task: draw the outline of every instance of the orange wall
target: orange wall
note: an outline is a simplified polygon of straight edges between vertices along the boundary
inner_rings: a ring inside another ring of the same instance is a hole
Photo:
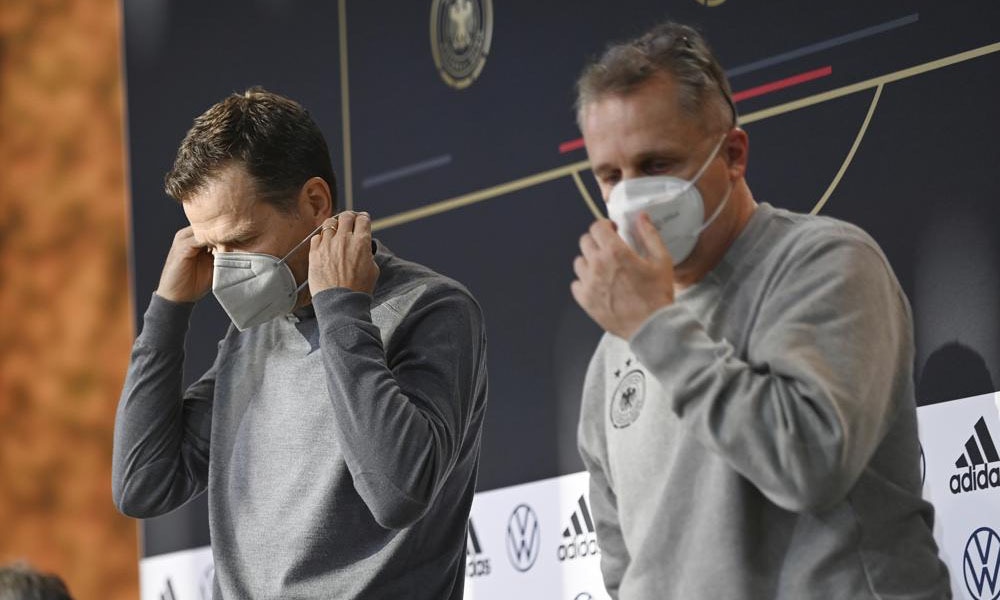
[[[0,564],[23,558],[39,569],[61,574],[77,600],[138,598],[136,524],[116,513],[110,498],[110,462],[114,412],[132,337],[126,270],[126,209],[123,149],[123,96],[120,63],[120,10],[116,0],[4,0],[0,9]]]

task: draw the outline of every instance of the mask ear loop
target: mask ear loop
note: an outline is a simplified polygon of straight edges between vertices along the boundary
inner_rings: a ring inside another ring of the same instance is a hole
[[[723,200],[716,209],[707,221],[697,230],[696,235],[700,235],[703,231],[709,227],[719,215],[728,202],[735,185],[730,182],[729,188]]]
[[[289,294],[293,296],[296,295],[302,291],[308,284],[309,283],[308,276],[305,281],[297,287],[296,287],[295,291],[291,294]]]
[[[706,160],[691,180],[688,181],[687,189],[694,185],[702,176],[715,157],[729,133],[728,131],[722,135],[716,144]]]
[[[287,258],[290,256],[301,247],[312,239],[316,234],[320,232],[324,225],[321,224],[313,230],[308,236],[301,241],[274,265],[276,269],[278,265],[286,264]],[[303,283],[296,287],[294,291],[289,295],[294,296],[301,292],[308,284],[308,276]]]
[[[719,215],[728,202],[735,186],[730,182],[729,188],[723,200],[717,207],[711,216],[703,224],[697,231],[695,235],[700,235],[703,231],[709,227]],[[727,131],[718,142],[709,159],[702,167],[692,182],[692,185],[703,173],[714,158],[728,134]]]

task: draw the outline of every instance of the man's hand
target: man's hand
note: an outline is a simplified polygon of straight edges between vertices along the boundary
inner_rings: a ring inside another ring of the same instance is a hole
[[[310,244],[309,265],[309,289],[313,296],[326,289],[340,287],[371,294],[374,290],[380,271],[374,260],[372,252],[371,219],[367,212],[357,213],[346,211],[325,221],[319,234],[313,237]]]
[[[605,219],[597,220],[580,239],[582,255],[576,258],[573,265],[577,279],[571,285],[571,291],[578,304],[606,331],[623,339],[629,339],[646,319],[660,308],[672,304],[674,300],[672,259],[658,232],[647,215],[643,212],[638,219],[638,243],[643,245],[647,258],[642,257],[630,248],[616,232],[612,222]]]
[[[204,245],[197,243],[194,237],[192,228],[187,226],[176,233],[167,257],[156,292],[160,297],[175,302],[196,302],[211,290],[213,275],[213,257]]]

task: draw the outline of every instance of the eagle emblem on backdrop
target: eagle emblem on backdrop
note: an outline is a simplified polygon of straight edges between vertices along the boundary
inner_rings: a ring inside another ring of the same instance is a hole
[[[431,48],[434,61],[439,74],[446,84],[456,89],[464,89],[476,80],[484,67],[489,51],[492,38],[493,20],[492,0],[434,0],[432,4],[430,26]]]

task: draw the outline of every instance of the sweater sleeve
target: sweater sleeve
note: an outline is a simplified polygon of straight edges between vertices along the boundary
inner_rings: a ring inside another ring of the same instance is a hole
[[[392,336],[390,348],[384,348],[378,327],[371,320],[369,295],[337,287],[319,293],[313,298],[320,329],[320,342],[341,448],[357,490],[379,524],[388,529],[401,529],[420,519],[433,502],[455,464],[467,434],[475,410],[485,409],[475,401],[486,396],[485,332],[479,307],[471,297],[455,289],[446,289],[419,299]]]
[[[774,281],[759,301],[759,313],[750,333],[746,360],[740,358],[726,339],[713,339],[690,311],[676,304],[654,313],[629,342],[638,359],[669,389],[673,412],[703,445],[720,455],[778,506],[795,512],[820,511],[845,498],[891,425],[912,376],[912,330],[908,305],[882,255],[872,244],[856,237],[828,235],[813,241],[773,273]]]
[[[193,305],[175,303],[154,295],[145,315],[142,331],[134,344],[123,390],[116,413],[112,466],[112,488],[114,503],[123,514],[139,518],[158,516],[179,507],[205,490],[207,483],[212,402],[215,366],[182,393],[184,342]]]

